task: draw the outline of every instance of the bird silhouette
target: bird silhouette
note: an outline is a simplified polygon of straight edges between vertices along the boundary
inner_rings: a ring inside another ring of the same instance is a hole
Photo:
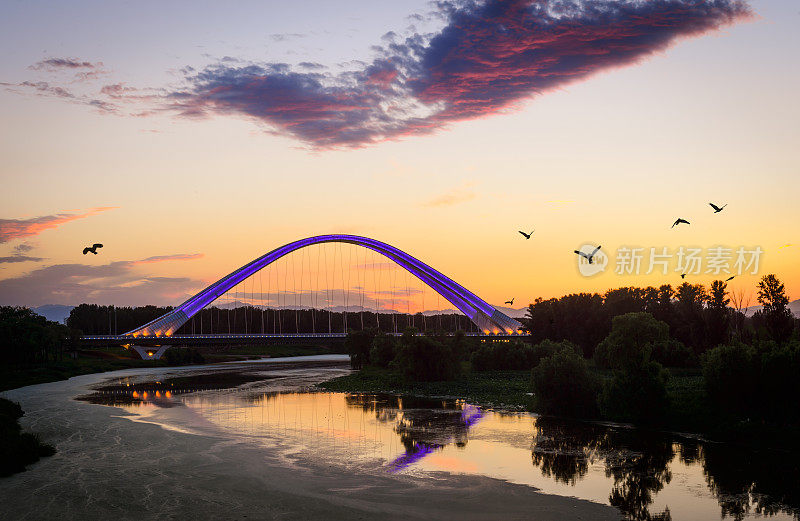
[[[515,298],[513,298],[509,301],[505,301],[505,304],[508,304],[513,306],[513,305]]]
[[[600,250],[601,246],[597,246],[592,252],[591,254],[587,254],[578,250],[574,250],[574,253],[587,259],[589,264],[593,264],[593,259],[596,253]]]
[[[672,227],[674,227],[677,225],[682,224],[680,223],[690,224],[690,222],[681,218],[679,218],[673,223]]]
[[[685,279],[686,275],[686,273],[684,273],[680,275],[682,279]]]
[[[728,204],[726,204],[721,207],[716,206],[714,203],[709,203],[710,206],[714,209],[714,213],[718,213],[722,211],[727,205]]]
[[[526,240],[529,240],[534,232],[536,230],[532,230],[530,233],[526,233],[522,231],[519,231],[520,234],[524,236]]]
[[[734,276],[732,276],[726,279],[725,282],[731,281],[731,280],[735,278],[735,274]]]
[[[103,244],[98,243],[94,243],[91,247],[85,247],[83,250],[83,255],[85,255],[89,252],[90,252],[96,255],[97,253],[97,249],[103,247]]]

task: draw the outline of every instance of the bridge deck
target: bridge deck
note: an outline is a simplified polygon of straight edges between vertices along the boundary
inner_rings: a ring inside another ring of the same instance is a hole
[[[162,340],[213,339],[225,339],[262,338],[344,338],[348,335],[345,333],[279,333],[275,334],[265,333],[263,334],[194,334],[182,335],[160,336],[150,335],[152,336],[140,335],[135,337],[130,335],[83,335],[80,340],[100,340],[121,341]],[[488,334],[476,332],[465,332],[464,336],[475,337],[524,337],[529,335],[523,333],[517,334]],[[385,333],[390,336],[402,336],[402,333]],[[448,332],[447,336],[454,336]]]

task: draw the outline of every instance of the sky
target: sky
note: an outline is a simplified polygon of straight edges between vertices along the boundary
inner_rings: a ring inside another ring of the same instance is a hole
[[[794,0],[612,0],[600,2],[511,0],[476,2],[236,2],[6,2],[0,24],[0,44],[9,51],[0,60],[0,180],[0,305],[80,304],[177,305],[198,290],[263,253],[299,238],[328,233],[350,233],[379,239],[412,254],[497,306],[513,297],[518,308],[536,299],[617,287],[709,282],[735,274],[728,289],[753,294],[760,275],[777,273],[792,299],[800,298],[799,158],[800,8]],[[604,271],[587,277],[574,250],[589,251],[600,244],[609,261]],[[681,280],[677,252],[700,249],[702,268]],[[759,252],[759,265],[737,273],[737,249]],[[648,270],[651,249],[668,255],[667,273]],[[365,254],[344,250],[350,266],[379,262]],[[642,247],[640,274],[620,259]],[[714,251],[732,273],[707,271]],[[308,252],[309,282],[317,275],[310,263],[326,251]],[[105,245],[96,256],[81,251],[96,241]],[[361,286],[375,298],[384,288]],[[287,267],[271,267],[276,282]],[[716,214],[708,202],[727,207]],[[670,227],[678,217],[691,222]],[[517,230],[535,233],[528,241]]]

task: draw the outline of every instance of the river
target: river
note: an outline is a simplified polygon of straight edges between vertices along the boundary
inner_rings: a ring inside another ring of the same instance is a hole
[[[454,399],[437,400],[387,395],[317,392],[313,384],[347,372],[346,360],[335,355],[197,367],[126,370],[22,388],[2,394],[21,403],[26,412],[22,425],[56,446],[57,454],[34,465],[28,471],[0,481],[0,519],[216,518],[225,519],[318,518],[561,519],[748,519],[767,515],[776,520],[800,519],[796,459],[780,452],[747,449],[674,434],[642,431],[623,426],[548,419],[527,413],[493,411]]]

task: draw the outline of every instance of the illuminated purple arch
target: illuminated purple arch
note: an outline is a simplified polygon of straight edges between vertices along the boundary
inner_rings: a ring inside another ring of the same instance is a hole
[[[443,274],[404,252],[386,243],[362,236],[333,234],[317,236],[299,240],[277,248],[234,271],[198,293],[170,312],[126,334],[136,337],[141,336],[170,336],[198,312],[235,286],[275,261],[292,252],[307,246],[332,242],[355,244],[377,252],[399,265],[415,276],[447,300],[475,323],[482,332],[489,334],[515,334],[522,327],[518,321],[502,313],[474,294]]]

